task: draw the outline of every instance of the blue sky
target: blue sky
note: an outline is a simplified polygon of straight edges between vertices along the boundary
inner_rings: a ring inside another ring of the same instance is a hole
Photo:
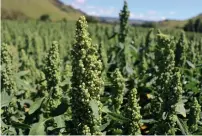
[[[202,0],[126,0],[128,1],[129,9],[131,13],[129,18],[136,19],[147,20],[151,20],[155,21],[167,19],[175,19],[182,20],[190,18],[197,15],[202,12]],[[118,14],[122,8],[123,4],[123,0],[61,0],[62,2],[66,4],[71,5],[75,8],[79,9],[90,15],[101,16],[118,17]]]

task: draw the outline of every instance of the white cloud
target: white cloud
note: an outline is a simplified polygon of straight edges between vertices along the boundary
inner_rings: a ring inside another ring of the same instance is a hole
[[[161,20],[165,20],[167,18],[163,16],[162,15]]]
[[[88,0],[75,0],[70,4],[74,7],[78,9],[80,9],[89,15],[97,16],[114,17],[119,17],[119,14],[120,10],[112,6],[107,7],[103,7],[99,6],[89,5],[85,3]],[[166,18],[162,15],[156,11],[154,10],[148,10],[150,11],[138,13],[130,12],[130,18],[132,19],[147,20],[152,21],[156,21],[165,20]],[[174,12],[171,13],[174,14]]]
[[[161,16],[157,14],[153,14],[153,12],[152,12],[153,15],[150,14],[152,13],[147,12],[148,13],[130,13],[130,18],[132,19],[147,20],[152,21],[156,21],[165,20],[166,18]]]
[[[89,15],[96,16],[100,16],[100,14],[99,13],[94,11],[92,11],[88,12]]]
[[[114,15],[118,16],[118,10],[117,9],[113,7],[107,8],[98,7],[94,6],[89,6],[89,5],[85,7],[83,7],[83,9],[86,13],[90,15],[103,16],[114,16]]]
[[[81,4],[83,4],[87,1],[85,0],[75,0],[76,3]]]
[[[87,5],[86,8],[89,9],[96,9],[96,7],[95,6]]]

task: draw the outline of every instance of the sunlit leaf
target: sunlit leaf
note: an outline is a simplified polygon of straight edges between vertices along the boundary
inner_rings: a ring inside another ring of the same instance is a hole
[[[41,120],[40,122],[33,124],[30,130],[29,135],[45,135],[46,133],[45,134],[44,120]]]
[[[179,114],[183,116],[184,117],[186,117],[186,110],[184,106],[184,103],[180,102],[176,104],[176,110],[177,114]]]
[[[45,97],[41,98],[36,99],[36,100],[31,106],[29,110],[29,114],[33,114],[35,111],[39,109]]]
[[[61,115],[59,116],[54,117],[54,121],[57,125],[57,128],[60,128],[65,127],[65,123],[64,120],[65,122],[64,115]]]
[[[102,112],[107,113],[111,112],[110,111],[107,106],[105,106],[102,108]]]
[[[187,60],[188,61],[186,61],[188,65],[192,68],[195,68],[195,65],[191,62]]]
[[[122,115],[112,112],[109,112],[108,115],[112,120],[123,122],[128,122],[131,120],[127,118],[122,116]]]
[[[96,101],[97,100],[91,100],[89,104],[93,112],[93,115],[96,117],[94,118],[99,118],[99,110],[98,105]]]
[[[4,90],[2,93],[1,91],[1,107],[8,106],[11,101],[12,97],[13,96],[9,96]]]
[[[18,72],[15,76],[19,78],[19,77],[27,75],[30,71],[31,70],[25,70],[27,71],[22,71]]]

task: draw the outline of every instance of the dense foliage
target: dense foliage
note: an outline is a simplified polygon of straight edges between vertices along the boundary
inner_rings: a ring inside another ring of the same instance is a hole
[[[202,33],[202,19],[200,18],[196,18],[198,19],[190,19],[186,25],[185,24],[184,29],[185,31],[198,32]]]
[[[198,33],[186,33],[180,30],[165,29],[159,30],[137,27],[133,27],[128,24],[129,13],[127,3],[125,0],[123,9],[120,14],[120,25],[116,26],[101,24],[88,24],[85,17],[81,16],[77,22],[46,22],[28,21],[24,22],[16,21],[2,21],[1,66],[1,135],[8,135],[91,135],[136,135],[140,134],[149,135],[158,134],[167,135],[179,135],[202,134],[202,119],[201,115],[202,93],[202,35]]]

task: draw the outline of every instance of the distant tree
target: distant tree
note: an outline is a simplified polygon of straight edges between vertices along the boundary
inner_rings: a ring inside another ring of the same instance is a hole
[[[51,21],[50,16],[48,14],[44,14],[40,16],[40,21]]]
[[[199,18],[195,21],[194,25],[195,31],[198,32],[199,32],[201,21],[201,19]]]
[[[144,22],[141,26],[143,27],[150,28],[156,28],[157,26],[157,24],[153,22],[147,22],[145,24]]]
[[[86,21],[90,23],[98,23],[99,21],[100,20],[96,17],[92,16],[86,16]]]
[[[195,19],[197,20],[190,19],[186,25],[185,24],[184,29],[185,31],[198,32],[202,32],[202,20],[199,18]]]
[[[184,30],[187,31],[195,31],[193,27],[194,23],[194,22],[191,18],[185,26],[184,25]]]

